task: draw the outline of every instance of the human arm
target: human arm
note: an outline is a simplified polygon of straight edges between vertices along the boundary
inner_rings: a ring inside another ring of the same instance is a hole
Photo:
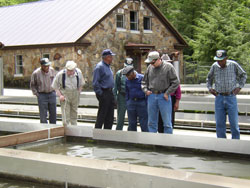
[[[37,95],[39,95],[38,92],[37,75],[37,73],[36,75],[34,71],[31,76],[30,87],[32,91],[33,95],[39,96]]]
[[[151,94],[152,94],[152,90],[151,92],[148,88],[148,81],[149,83],[148,76],[148,68],[146,72],[144,75],[143,79],[141,83],[141,87],[143,91],[146,95],[147,96]]]
[[[114,97],[117,102],[118,88],[121,83],[121,71],[118,71],[116,74],[115,78],[115,82],[113,90]]]
[[[174,65],[169,64],[168,74],[167,75],[166,74],[167,78],[165,78],[169,80],[169,86],[165,92],[166,95],[168,95],[175,92],[177,89],[180,83],[175,70],[173,66]]]
[[[101,88],[100,83],[101,75],[100,77],[101,71],[100,67],[96,67],[93,74],[93,83],[92,83],[95,93],[99,95],[102,95],[103,92]]]
[[[208,73],[206,81],[207,87],[209,91],[212,95],[217,96],[217,93],[215,89],[213,89],[212,84],[213,86],[214,76],[214,70],[213,65],[210,69],[209,73]]]

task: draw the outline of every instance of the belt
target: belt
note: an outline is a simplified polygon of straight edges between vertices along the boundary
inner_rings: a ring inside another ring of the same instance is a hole
[[[51,92],[37,92],[40,94],[49,94],[55,92],[53,91]]]
[[[166,90],[152,90],[153,95],[154,94],[158,94],[165,93]]]
[[[228,96],[232,94],[232,92],[226,92],[224,93],[219,93],[219,95],[226,96]]]
[[[131,98],[131,100],[136,101],[145,100],[145,98]]]
[[[112,91],[112,88],[102,88],[103,91]]]

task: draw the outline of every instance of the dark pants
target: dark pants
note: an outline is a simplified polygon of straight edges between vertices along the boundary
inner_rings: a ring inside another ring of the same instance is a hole
[[[40,123],[48,123],[47,120],[47,113],[49,110],[49,122],[52,124],[56,124],[56,93],[54,92],[50,92],[52,93],[39,93],[38,97],[38,101],[40,117]]]
[[[174,105],[176,101],[176,96],[171,96],[172,106],[172,120],[171,118],[172,124],[172,126],[174,129],[175,117]],[[164,133],[164,128],[162,118],[160,113],[159,113],[158,128],[158,132],[160,133]]]
[[[96,96],[99,102],[99,106],[98,110],[97,119],[95,124],[95,128],[102,129],[103,123],[104,125],[104,129],[112,129],[113,122],[114,118],[114,94],[113,96],[112,90],[103,90],[103,94],[101,95],[96,94]]]
[[[146,99],[142,100],[135,101],[131,99],[129,100],[128,100],[126,104],[127,104],[127,108],[129,124],[128,131],[137,131],[137,119],[139,116],[139,120],[142,133],[143,132],[148,132],[148,120],[147,107],[147,103]]]

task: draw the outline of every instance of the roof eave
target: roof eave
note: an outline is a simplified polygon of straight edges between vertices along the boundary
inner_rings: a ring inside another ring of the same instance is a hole
[[[62,47],[68,47],[83,46],[87,46],[91,45],[91,42],[87,41],[85,41],[81,43],[73,42],[75,43],[59,43],[43,44],[39,44],[23,45],[8,46],[4,46],[4,48],[2,48],[4,50],[22,49],[26,49],[39,48],[45,48]],[[1,47],[0,45],[0,50],[1,48]]]

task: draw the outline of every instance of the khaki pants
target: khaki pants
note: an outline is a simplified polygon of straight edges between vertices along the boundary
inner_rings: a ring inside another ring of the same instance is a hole
[[[78,90],[65,90],[61,91],[64,96],[65,96],[66,100],[62,102],[60,102],[61,106],[62,116],[63,124],[70,125],[77,125],[77,112],[80,99],[80,94]]]

